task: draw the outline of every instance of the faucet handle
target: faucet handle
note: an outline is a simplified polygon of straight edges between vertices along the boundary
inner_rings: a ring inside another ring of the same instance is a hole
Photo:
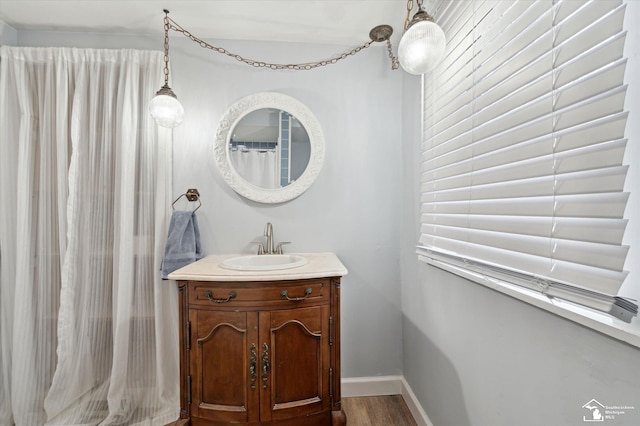
[[[264,253],[264,247],[262,243],[263,242],[255,241],[253,242],[251,242],[251,244],[258,245],[258,250],[257,254],[259,255],[263,255]]]
[[[277,246],[275,250],[275,254],[283,254],[283,247],[281,247],[285,244],[289,244],[292,242],[280,242]]]

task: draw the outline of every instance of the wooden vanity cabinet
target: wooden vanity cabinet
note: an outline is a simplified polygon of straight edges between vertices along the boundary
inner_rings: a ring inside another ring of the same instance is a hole
[[[181,424],[216,426],[232,424],[246,425],[321,426],[341,426],[347,423],[340,401],[340,277],[286,281],[230,282],[179,281],[180,335],[181,419],[188,419]]]

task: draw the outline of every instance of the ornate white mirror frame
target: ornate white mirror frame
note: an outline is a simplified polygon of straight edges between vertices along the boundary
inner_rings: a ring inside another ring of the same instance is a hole
[[[229,108],[221,119],[217,128],[214,152],[214,157],[219,170],[226,183],[239,194],[251,200],[262,203],[280,203],[291,200],[299,196],[309,188],[315,180],[321,169],[324,161],[325,151],[324,137],[319,123],[311,111],[303,104],[294,98],[280,93],[270,92],[263,92],[244,97],[236,102]],[[310,157],[306,168],[300,177],[287,186],[273,189],[261,188],[250,183],[241,176],[232,165],[229,147],[230,141],[234,128],[242,118],[252,112],[264,108],[273,108],[285,111],[294,116],[305,129],[309,136],[310,148]]]

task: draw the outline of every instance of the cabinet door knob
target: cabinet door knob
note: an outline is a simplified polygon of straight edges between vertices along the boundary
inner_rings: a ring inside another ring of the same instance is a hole
[[[310,288],[306,288],[304,292],[305,295],[302,297],[289,297],[288,295],[288,291],[286,290],[282,290],[280,294],[284,298],[289,301],[300,301],[304,300],[312,294],[312,289]]]
[[[204,295],[210,301],[216,303],[224,303],[228,302],[232,299],[234,299],[237,295],[235,291],[231,291],[226,299],[219,299],[213,298],[213,293],[209,290],[207,290]]]

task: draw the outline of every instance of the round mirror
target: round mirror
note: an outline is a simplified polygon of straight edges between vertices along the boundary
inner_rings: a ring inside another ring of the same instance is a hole
[[[239,194],[254,201],[266,203],[278,203],[290,200],[302,194],[313,182],[321,169],[324,159],[324,139],[320,126],[315,117],[307,107],[292,97],[278,93],[258,93],[239,100],[230,107],[221,119],[217,130],[214,154],[217,165],[226,183]]]

